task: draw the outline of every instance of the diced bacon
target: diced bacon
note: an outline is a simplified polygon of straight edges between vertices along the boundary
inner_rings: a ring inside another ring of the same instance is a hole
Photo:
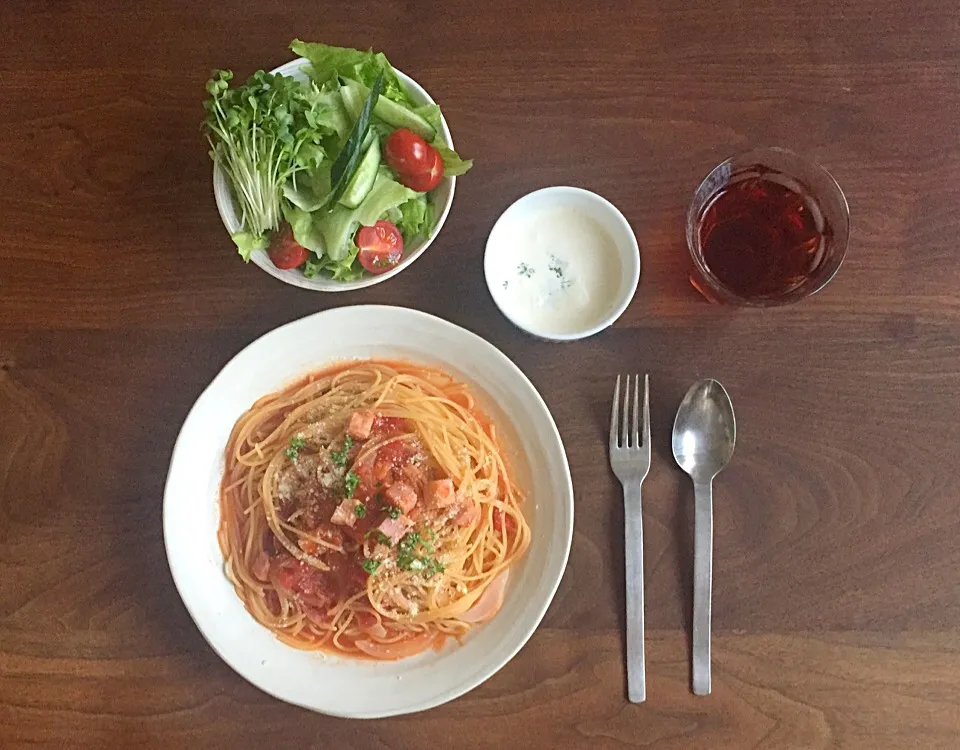
[[[422,486],[424,479],[424,470],[422,466],[416,463],[405,463],[402,468],[402,475],[408,482],[415,487],[419,487]]]
[[[478,520],[480,515],[480,509],[478,504],[472,500],[466,500],[453,520],[458,526],[465,527],[470,526]]]
[[[378,528],[379,531],[389,538],[392,544],[396,544],[407,532],[413,525],[413,521],[404,515],[401,515],[396,519],[388,517],[384,519]]]
[[[365,440],[370,437],[376,415],[373,411],[366,410],[363,410],[352,413],[347,429],[347,433],[353,438],[359,440]]]
[[[411,511],[418,502],[418,497],[416,491],[410,486],[404,483],[398,483],[388,488],[384,494],[386,501],[398,508],[404,513]]]
[[[449,507],[455,503],[457,499],[453,483],[451,479],[445,479],[432,481],[427,484],[425,491],[425,498],[428,504],[434,507],[441,508]]]
[[[332,514],[330,521],[332,524],[343,525],[353,527],[357,517],[355,512],[357,506],[361,502],[356,498],[347,498],[339,504]]]

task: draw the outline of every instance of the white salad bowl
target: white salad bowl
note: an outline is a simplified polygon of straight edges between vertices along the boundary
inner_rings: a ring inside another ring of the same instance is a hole
[[[356,281],[338,281],[318,276],[307,278],[298,269],[286,270],[278,269],[270,260],[265,250],[256,250],[251,255],[251,260],[261,269],[280,281],[306,289],[325,292],[337,292],[357,290],[378,284],[395,276],[417,259],[433,242],[439,233],[451,208],[455,190],[456,176],[443,178],[431,195],[436,219],[436,223],[430,235],[405,246],[401,262],[390,270],[378,275],[367,275]],[[232,234],[240,230],[241,225],[238,211],[227,176],[216,163],[213,170],[213,183],[216,202],[221,219],[228,232]],[[396,73],[407,92],[418,106],[436,104],[428,93],[414,80],[395,68]],[[291,77],[303,81],[310,80],[306,70],[311,65],[307,59],[301,57],[276,68],[269,72]],[[454,148],[452,137],[447,124],[441,113],[439,132],[445,144],[450,148]]]
[[[201,394],[186,419],[174,447],[163,502],[164,539],[172,576],[188,611],[211,646],[241,676],[276,698],[322,713],[352,718],[370,718],[406,714],[436,706],[470,691],[504,666],[530,638],[551,603],[566,567],[574,524],[574,496],[569,468],[561,438],[545,402],[519,368],[489,342],[449,322],[412,309],[378,306],[345,306],[310,315],[265,334],[236,355]],[[378,662],[298,650],[281,642],[247,612],[224,572],[224,563],[217,537],[220,520],[219,493],[226,444],[236,420],[260,398],[334,362],[375,357],[436,366],[470,387],[479,404],[497,426],[505,458],[526,497],[522,509],[533,535],[525,555],[511,567],[502,609],[488,622],[475,628],[461,643],[448,642],[441,651],[428,651],[396,662]]]

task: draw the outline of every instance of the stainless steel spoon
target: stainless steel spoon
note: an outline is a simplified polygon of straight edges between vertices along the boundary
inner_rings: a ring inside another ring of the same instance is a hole
[[[693,627],[693,692],[697,695],[709,695],[711,691],[710,651],[712,579],[712,553],[713,533],[712,484],[714,477],[729,463],[734,450],[736,434],[735,416],[730,398],[721,384],[715,380],[707,379],[695,383],[689,390],[679,406],[674,425],[672,439],[673,454],[677,462],[693,479],[695,491],[695,537]]]

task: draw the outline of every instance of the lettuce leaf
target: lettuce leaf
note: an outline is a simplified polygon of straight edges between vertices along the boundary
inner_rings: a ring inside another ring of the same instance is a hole
[[[419,194],[414,198],[410,199],[391,211],[389,218],[398,228],[403,236],[405,243],[410,243],[419,237],[427,237],[433,229],[433,212],[427,198],[426,194]]]
[[[303,211],[312,212],[322,207],[327,201],[331,194],[330,169],[332,162],[328,160],[316,168],[301,171],[297,173],[283,185],[283,196],[289,201]]]
[[[382,95],[394,101],[413,107],[413,102],[407,94],[393,68],[383,54],[317,43],[308,43],[295,39],[290,43],[290,48],[294,53],[306,58],[310,61],[312,68],[310,75],[317,84],[321,86],[337,76],[349,78],[365,85],[370,88],[380,73],[384,76]]]
[[[311,254],[305,265],[303,273],[306,278],[312,278],[321,274],[327,276],[336,281],[353,281],[362,278],[364,270],[356,260],[359,249],[351,239],[347,254],[341,261],[334,261],[327,257],[317,257]]]
[[[444,176],[457,176],[465,174],[472,166],[473,160],[462,160],[457,153],[443,144],[437,138],[432,145],[440,154],[443,161],[444,169]]]
[[[269,239],[264,235],[258,236],[246,231],[240,231],[230,235],[238,249],[238,251],[244,262],[248,262],[253,251],[257,249],[266,249],[269,244]]]
[[[294,238],[296,242],[320,256],[324,255],[325,249],[323,237],[317,226],[312,213],[305,211],[290,203],[283,201],[282,206],[284,217],[291,227]]]

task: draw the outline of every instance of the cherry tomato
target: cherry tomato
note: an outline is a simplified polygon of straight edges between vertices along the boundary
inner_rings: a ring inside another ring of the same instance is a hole
[[[390,134],[385,143],[385,157],[390,167],[402,178],[408,175],[415,175],[429,170],[432,164],[431,152],[432,148],[422,137],[407,129],[401,127]]]
[[[400,181],[406,186],[418,192],[427,192],[434,189],[439,183],[443,176],[443,164],[442,159],[438,151],[432,147],[429,147],[432,155],[432,161],[428,170],[415,174],[400,175]]]
[[[268,251],[268,255],[273,263],[278,269],[285,270],[294,269],[305,263],[308,257],[309,251],[294,240],[291,228],[287,224],[272,240]]]
[[[392,222],[380,220],[373,227],[362,226],[356,236],[355,241],[360,250],[358,256],[361,265],[372,274],[380,274],[396,266],[400,261],[403,251],[403,236]]]

